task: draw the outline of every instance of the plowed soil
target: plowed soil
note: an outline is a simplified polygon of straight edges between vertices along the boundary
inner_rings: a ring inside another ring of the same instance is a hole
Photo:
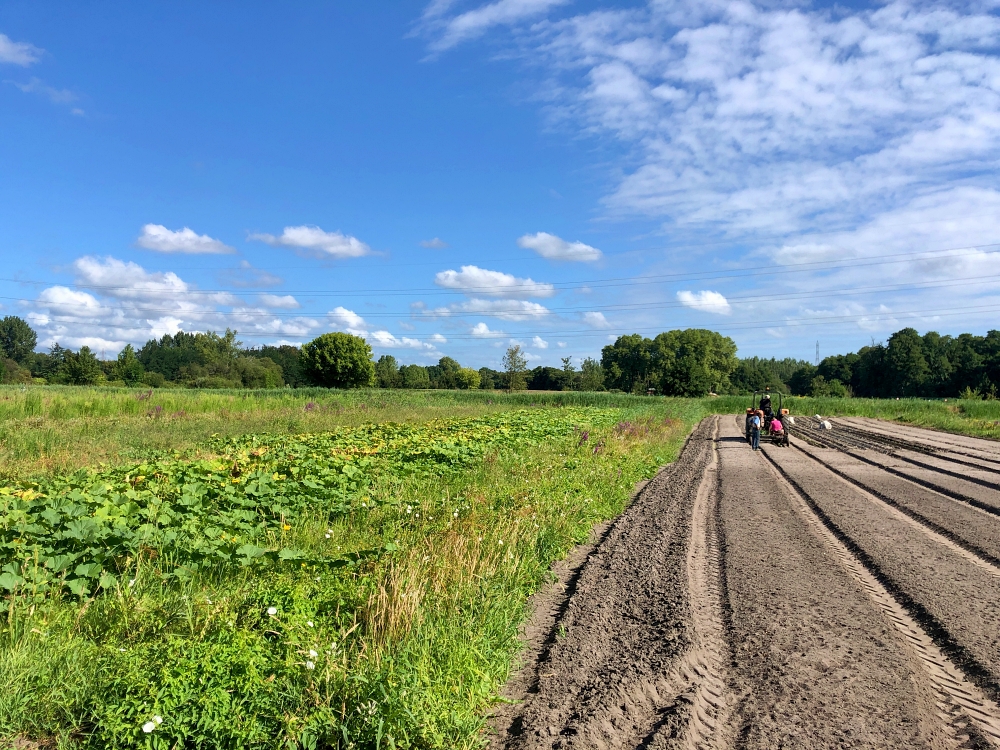
[[[764,443],[760,452],[752,452],[735,417],[715,417],[699,424],[679,457],[639,492],[625,513],[557,568],[557,581],[536,597],[535,614],[525,630],[525,653],[493,722],[493,748],[970,748],[1000,745],[1000,444],[865,420],[835,420],[831,431],[800,417],[788,448]]]

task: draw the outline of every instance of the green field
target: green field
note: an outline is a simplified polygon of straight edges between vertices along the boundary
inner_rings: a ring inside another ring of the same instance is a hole
[[[620,513],[637,482],[674,458],[692,426],[706,414],[741,412],[748,398],[662,399],[613,394],[284,390],[251,392],[148,391],[49,387],[0,390],[0,744],[100,748],[478,747],[484,743],[483,724],[515,656],[527,598],[545,581],[549,566],[586,538],[594,524]],[[790,404],[795,414],[857,414],[1000,438],[998,403],[795,399]]]

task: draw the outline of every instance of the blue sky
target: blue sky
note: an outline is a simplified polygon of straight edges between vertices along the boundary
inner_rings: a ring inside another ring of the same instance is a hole
[[[510,341],[523,343],[534,365],[593,356],[618,334],[693,326],[718,329],[736,339],[741,355],[812,357],[818,339],[823,354],[855,349],[902,327],[983,333],[999,326],[1000,199],[995,170],[1000,149],[1000,21],[990,3],[849,4],[497,0],[490,3],[437,1],[370,4],[141,3],[62,4],[7,2],[0,11],[0,314],[22,314],[39,332],[40,345],[89,346],[108,355],[169,331],[237,328],[245,343],[302,342],[328,330],[351,330],[403,362],[429,363],[446,354],[470,366],[496,365]]]

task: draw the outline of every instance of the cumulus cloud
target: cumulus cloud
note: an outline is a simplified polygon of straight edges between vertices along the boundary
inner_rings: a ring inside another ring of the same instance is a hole
[[[435,0],[426,7],[423,17],[423,26],[426,33],[433,36],[430,46],[433,51],[440,52],[451,48],[463,42],[479,37],[492,27],[511,24],[543,14],[552,8],[566,3],[570,0],[499,0],[459,14],[447,15],[454,3],[440,0]]]
[[[557,236],[544,232],[539,232],[533,235],[527,233],[518,239],[517,243],[520,247],[533,250],[543,257],[553,260],[591,262],[599,260],[602,256],[601,250],[580,242],[569,242]]]
[[[187,227],[175,231],[167,229],[164,225],[150,224],[143,225],[142,231],[136,242],[139,247],[150,250],[166,253],[201,254],[223,254],[235,252],[234,248],[228,246],[219,240],[212,238],[207,235],[200,235]]]
[[[497,338],[506,336],[505,332],[498,330],[491,330],[485,322],[479,321],[470,331],[471,335],[478,338]]]
[[[470,292],[475,294],[516,299],[522,299],[534,297],[548,297],[554,294],[555,290],[552,284],[536,282],[529,278],[519,278],[507,273],[483,269],[473,265],[462,266],[460,271],[448,270],[437,273],[435,277],[435,283],[442,287]]]
[[[438,237],[434,237],[433,239],[421,241],[419,244],[424,248],[433,249],[444,249],[450,246]]]
[[[353,311],[338,305],[338,307],[328,313],[329,320],[337,327],[343,331],[355,335],[366,336],[368,327],[366,321],[359,315]]]
[[[436,351],[435,344],[408,337],[397,337],[386,330],[378,330],[367,335],[366,338],[371,345],[383,348],[394,349],[410,349],[428,352]]]
[[[536,335],[532,340],[532,347],[539,349],[547,349],[549,345],[547,341]]]
[[[729,315],[732,311],[729,302],[721,293],[706,290],[697,292],[685,291],[678,291],[676,297],[684,305],[702,311],[716,314]]]
[[[43,52],[44,51],[27,42],[16,42],[12,40],[4,34],[0,33],[0,63],[12,64],[26,67],[38,62]]]
[[[549,309],[539,303],[522,300],[486,300],[474,298],[456,304],[450,305],[447,309],[450,313],[481,314],[491,315],[502,320],[513,321],[522,321],[536,319],[546,316],[550,313]]]
[[[610,324],[605,317],[603,313],[594,311],[584,312],[582,316],[583,323],[595,328],[606,328],[610,327]]]
[[[26,304],[26,317],[39,333],[39,344],[44,347],[57,343],[74,348],[99,342],[107,355],[114,356],[126,342],[139,346],[149,339],[184,330],[188,332],[237,328],[242,336],[256,343],[292,337],[300,340],[320,327],[320,321],[306,317],[286,317],[264,306],[249,306],[235,295],[221,291],[203,291],[172,272],[150,271],[135,263],[108,257],[83,256],[71,265],[75,286],[55,285],[42,290],[36,299]],[[282,307],[291,307],[288,298],[275,297]]]
[[[265,242],[270,245],[292,248],[305,255],[313,257],[342,259],[359,257],[371,254],[372,250],[368,245],[355,237],[338,232],[327,232],[316,226],[285,227],[281,236],[263,233],[250,234],[249,239]]]
[[[435,333],[430,336],[431,341],[436,344],[443,344],[447,343],[447,338],[439,333]]]
[[[263,294],[258,296],[261,304],[268,308],[283,309],[296,309],[302,306],[293,295],[283,295]]]

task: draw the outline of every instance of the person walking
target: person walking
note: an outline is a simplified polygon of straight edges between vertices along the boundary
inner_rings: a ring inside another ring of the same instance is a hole
[[[757,451],[759,448],[761,421],[759,414],[754,414],[751,423],[751,442],[752,450]]]

